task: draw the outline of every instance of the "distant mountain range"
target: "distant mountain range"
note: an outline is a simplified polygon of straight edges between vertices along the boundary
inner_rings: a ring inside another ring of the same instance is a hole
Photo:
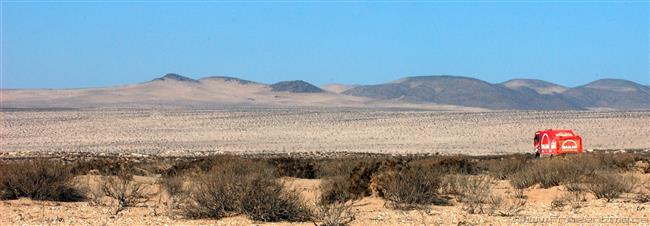
[[[408,77],[392,82],[376,85],[359,86],[346,90],[343,94],[381,99],[400,99],[411,102],[426,102],[493,109],[563,110],[606,109],[650,109],[650,87],[638,84],[630,81],[617,79],[606,79],[598,80],[582,86],[570,88],[544,81],[532,79],[514,79],[498,84],[493,84],[473,78],[457,76],[418,76],[416,77]]]
[[[147,82],[129,85],[103,88],[71,89],[1,89],[0,101],[3,108],[22,107],[140,107],[144,106],[199,107],[258,106],[273,107],[298,107],[302,106],[325,107],[409,108],[450,110],[505,109],[530,110],[617,110],[650,109],[650,87],[625,80],[615,79],[601,79],[585,85],[571,88],[536,79],[513,79],[502,83],[494,84],[468,77],[443,75],[406,77],[395,81],[374,85],[359,85],[331,84],[318,87],[301,80],[280,82],[273,84],[265,84],[232,77],[216,76],[194,79],[176,74],[168,74]]]

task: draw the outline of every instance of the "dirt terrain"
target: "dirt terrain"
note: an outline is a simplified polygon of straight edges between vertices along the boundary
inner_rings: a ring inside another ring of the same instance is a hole
[[[356,216],[351,225],[511,225],[515,224],[546,225],[618,225],[628,223],[632,225],[646,225],[650,222],[649,213],[650,203],[636,203],[627,198],[621,198],[609,203],[588,195],[588,201],[582,202],[580,207],[575,209],[568,207],[553,209],[550,204],[554,198],[564,195],[565,187],[555,187],[547,189],[537,187],[524,190],[527,201],[524,210],[515,216],[494,216],[483,214],[469,214],[463,210],[461,203],[450,206],[431,206],[423,210],[395,210],[384,207],[385,201],[377,197],[368,197],[354,202],[352,209]],[[311,222],[294,223],[286,222],[267,223],[252,221],[245,216],[239,215],[217,220],[202,219],[196,220],[179,216],[173,219],[166,215],[166,197],[162,195],[143,206],[130,208],[115,215],[115,207],[110,205],[98,205],[87,202],[64,202],[34,201],[27,199],[0,201],[0,225],[42,224],[51,225],[212,225],[255,225],[260,224],[283,225],[315,225]],[[300,192],[308,203],[314,203],[319,191],[320,179],[310,179],[284,178],[286,186]],[[514,192],[506,181],[497,181],[493,186],[493,192],[510,194]],[[639,174],[638,177],[648,179],[648,174]],[[141,177],[138,180],[153,181],[153,179]],[[632,197],[631,193],[624,197]]]
[[[425,153],[481,155],[532,152],[532,134],[537,130],[549,128],[565,128],[572,129],[584,137],[584,149],[650,149],[650,111],[608,112],[585,111],[567,112],[515,111],[458,112],[440,111],[405,111],[294,109],[203,110],[98,109],[18,110],[5,109],[0,114],[0,154],[9,156],[34,154],[38,155],[51,152],[130,153],[167,156],[190,156],[220,153],[250,154],[267,153],[323,153],[360,152],[402,154],[415,153]]]

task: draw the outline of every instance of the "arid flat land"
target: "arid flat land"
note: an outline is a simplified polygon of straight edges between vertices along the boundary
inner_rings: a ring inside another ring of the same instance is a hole
[[[5,109],[0,112],[0,149],[4,155],[35,154],[53,152],[132,153],[167,156],[190,156],[220,153],[252,154],[269,153],[313,153],[358,152],[402,154],[424,153],[483,155],[532,152],[532,136],[537,129],[560,128],[572,129],[583,136],[585,149],[650,149],[650,111],[620,112],[571,111],[553,112],[525,111],[449,112],[439,111],[406,111],[295,109],[213,110],[90,109],[17,110]]]

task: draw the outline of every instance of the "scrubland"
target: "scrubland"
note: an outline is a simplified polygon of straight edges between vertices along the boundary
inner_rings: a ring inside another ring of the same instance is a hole
[[[605,224],[610,221],[648,224],[650,204],[650,152],[614,153],[599,152],[534,160],[530,155],[470,156],[458,155],[446,156],[358,154],[341,157],[288,157],[275,155],[255,156],[220,155],[205,157],[142,157],[73,155],[45,158],[17,158],[3,159],[0,166],[0,224],[114,224],[129,225],[160,224],[206,224],[229,225],[255,224],[340,225],[404,225],[454,224],[467,225],[480,224],[509,225],[517,223],[546,223],[558,225],[579,221]]]

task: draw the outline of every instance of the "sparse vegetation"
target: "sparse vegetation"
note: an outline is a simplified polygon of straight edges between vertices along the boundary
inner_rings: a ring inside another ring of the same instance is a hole
[[[287,190],[276,180],[272,167],[248,160],[236,160],[223,163],[204,173],[199,174],[192,179],[188,194],[188,201],[184,209],[185,215],[192,218],[214,218],[218,219],[230,215],[228,214],[244,213],[252,219],[262,221],[305,221],[311,218],[309,210],[305,207],[302,200],[295,192]]]
[[[47,200],[70,200],[68,190],[54,189],[45,191],[33,188],[41,186],[50,187],[65,186],[79,194],[78,183],[91,184],[87,180],[100,180],[99,186],[89,186],[85,195],[92,204],[105,204],[109,197],[117,207],[116,214],[129,207],[164,208],[171,219],[180,214],[187,218],[206,218],[217,219],[242,214],[255,221],[270,222],[284,221],[313,222],[320,225],[347,225],[356,218],[351,202],[374,194],[385,200],[385,207],[398,210],[429,209],[434,205],[457,205],[469,214],[484,214],[507,217],[516,215],[524,210],[528,201],[524,191],[537,184],[543,188],[561,185],[565,194],[557,196],[550,204],[552,210],[563,210],[567,207],[577,210],[586,206],[588,193],[610,201],[628,193],[625,197],[640,203],[647,202],[647,188],[632,186],[638,181],[624,172],[640,172],[638,165],[646,158],[635,154],[618,157],[613,154],[586,154],[579,156],[566,156],[537,160],[521,155],[501,157],[437,156],[352,156],[343,160],[286,158],[249,156],[241,157],[228,155],[185,159],[117,159],[105,158],[94,161],[84,161],[32,160],[8,161],[0,165],[0,194],[5,200],[23,197]],[[292,183],[293,179],[281,177],[320,178],[320,193],[313,208],[308,207],[302,195],[285,183]],[[503,183],[500,178],[509,181],[513,189],[507,188],[505,196],[500,193]],[[26,180],[24,174],[35,175],[26,178],[53,177],[49,181]],[[154,197],[165,201],[149,202]],[[163,193],[159,194],[154,186],[158,186]],[[78,175],[84,175],[78,180],[72,180]],[[58,191],[66,191],[62,196]],[[32,184],[45,183],[37,186]]]
[[[39,200],[66,201],[81,201],[84,197],[83,192],[72,184],[74,175],[71,170],[71,167],[63,164],[57,161],[39,160],[32,161],[23,161],[4,163],[0,163],[0,199],[15,199],[24,197]]]
[[[353,202],[336,202],[331,204],[317,203],[316,208],[314,212],[314,216],[313,220],[315,225],[324,226],[344,226],[348,225],[355,220],[356,214],[352,208]]]
[[[388,172],[385,176],[378,180],[379,186],[382,189],[380,193],[387,201],[387,206],[396,209],[410,209],[417,208],[422,205],[437,204],[447,204],[446,200],[440,197],[438,193],[441,182],[441,174],[429,168],[417,166],[396,171]]]
[[[162,178],[160,182],[161,187],[166,193],[168,197],[167,204],[167,208],[168,216],[175,219],[174,210],[177,204],[176,201],[179,195],[183,194],[183,182],[184,178],[179,175],[169,175]]]
[[[595,176],[591,179],[587,185],[587,189],[592,193],[598,198],[605,198],[609,202],[614,199],[619,197],[622,193],[630,193],[637,183],[637,178],[630,176],[624,176],[608,173],[603,174],[599,174]]]
[[[283,158],[273,158],[268,160],[269,164],[275,167],[275,170],[279,176],[313,179],[317,176],[316,168],[312,160],[308,159],[304,159],[290,158],[285,157]]]
[[[134,181],[133,175],[125,172],[119,174],[116,176],[104,176],[102,181],[101,188],[105,196],[112,198],[116,202],[117,206],[115,213],[115,215],[129,207],[135,207],[146,203],[152,196],[150,189],[150,186],[142,182]]]
[[[493,181],[489,176],[458,176],[454,182],[452,190],[457,194],[457,200],[463,204],[463,209],[471,214],[490,213],[487,205],[492,197],[492,191],[491,189]]]

